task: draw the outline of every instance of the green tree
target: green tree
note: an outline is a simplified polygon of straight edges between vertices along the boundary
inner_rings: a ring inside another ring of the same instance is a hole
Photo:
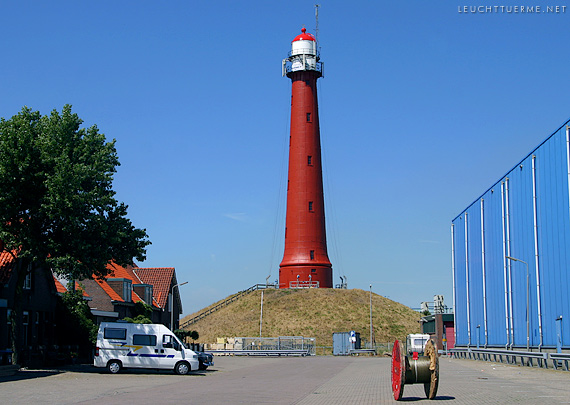
[[[145,259],[146,247],[150,243],[145,230],[136,228],[127,217],[127,205],[117,202],[112,186],[113,176],[119,163],[114,141],[108,142],[95,125],[88,128],[80,128],[83,121],[71,111],[71,106],[65,105],[61,113],[55,110],[48,116],[43,116],[38,112],[25,107],[9,120],[0,119],[0,221],[0,237],[3,249],[18,258],[17,271],[18,276],[13,316],[17,317],[21,311],[20,297],[25,278],[32,266],[54,271],[72,279],[85,279],[94,276],[105,276],[108,272],[106,265],[111,259],[122,265],[131,264],[134,258],[141,261]],[[12,340],[15,347],[19,341],[16,322],[12,322]],[[18,361],[18,346],[14,348],[14,362]]]
[[[78,345],[83,347],[87,345],[92,346],[96,344],[98,328],[94,321],[89,307],[83,296],[83,292],[80,288],[79,290],[64,292],[59,298],[61,303],[57,318],[60,344]]]
[[[146,324],[152,324],[152,320],[149,318],[143,315],[137,315],[132,318],[128,317],[126,317],[122,320],[129,322],[129,323]]]
[[[132,323],[151,324],[152,322],[151,318],[153,310],[151,306],[141,301],[135,303],[132,310],[133,318],[127,317],[124,318],[125,321]]]
[[[199,337],[199,333],[196,331],[191,331],[182,329],[178,329],[174,331],[174,333],[180,340],[185,341],[185,337],[189,337],[193,340],[197,340]]]

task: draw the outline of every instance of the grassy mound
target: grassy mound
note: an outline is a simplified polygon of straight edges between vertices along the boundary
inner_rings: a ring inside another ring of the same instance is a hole
[[[332,346],[332,332],[346,332],[354,330],[360,333],[363,341],[369,341],[370,327],[370,292],[358,289],[343,290],[339,289],[306,289],[292,290],[288,289],[276,290],[264,290],[263,317],[262,333],[264,337],[293,336],[316,337],[317,346]],[[213,343],[219,337],[259,337],[261,291],[254,291],[188,327],[199,332],[200,342]],[[372,318],[376,342],[393,342],[396,338],[400,339],[411,333],[420,333],[419,313],[403,305],[382,296],[372,293]],[[184,318],[181,323],[208,309],[209,307]]]

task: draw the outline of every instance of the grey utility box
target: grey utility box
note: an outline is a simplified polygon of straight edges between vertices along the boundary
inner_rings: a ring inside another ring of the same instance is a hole
[[[351,349],[361,349],[361,344],[360,333],[352,331],[350,332],[337,332],[333,333],[333,355],[349,355]]]

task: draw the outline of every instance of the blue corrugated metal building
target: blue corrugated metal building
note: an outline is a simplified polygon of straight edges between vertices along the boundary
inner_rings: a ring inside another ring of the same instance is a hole
[[[455,316],[456,346],[479,346],[523,349],[527,347],[538,349],[570,349],[570,157],[569,120],[558,129],[452,221],[451,231],[452,245],[452,263]]]

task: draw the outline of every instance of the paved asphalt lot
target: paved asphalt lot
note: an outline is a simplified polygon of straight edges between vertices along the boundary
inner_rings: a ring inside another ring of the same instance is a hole
[[[0,404],[72,403],[93,404],[164,404],[173,403],[206,404],[374,404],[395,403],[392,396],[390,380],[390,359],[375,357],[344,357],[318,356],[301,358],[215,357],[215,366],[204,372],[194,372],[186,376],[178,376],[166,371],[123,371],[117,375],[110,375],[88,365],[71,367],[57,370],[25,370],[11,377],[0,377]],[[405,385],[403,402],[416,402],[428,404],[570,404],[570,372],[504,365],[499,363],[440,358],[440,383],[437,397],[432,401],[426,400],[422,385]]]

